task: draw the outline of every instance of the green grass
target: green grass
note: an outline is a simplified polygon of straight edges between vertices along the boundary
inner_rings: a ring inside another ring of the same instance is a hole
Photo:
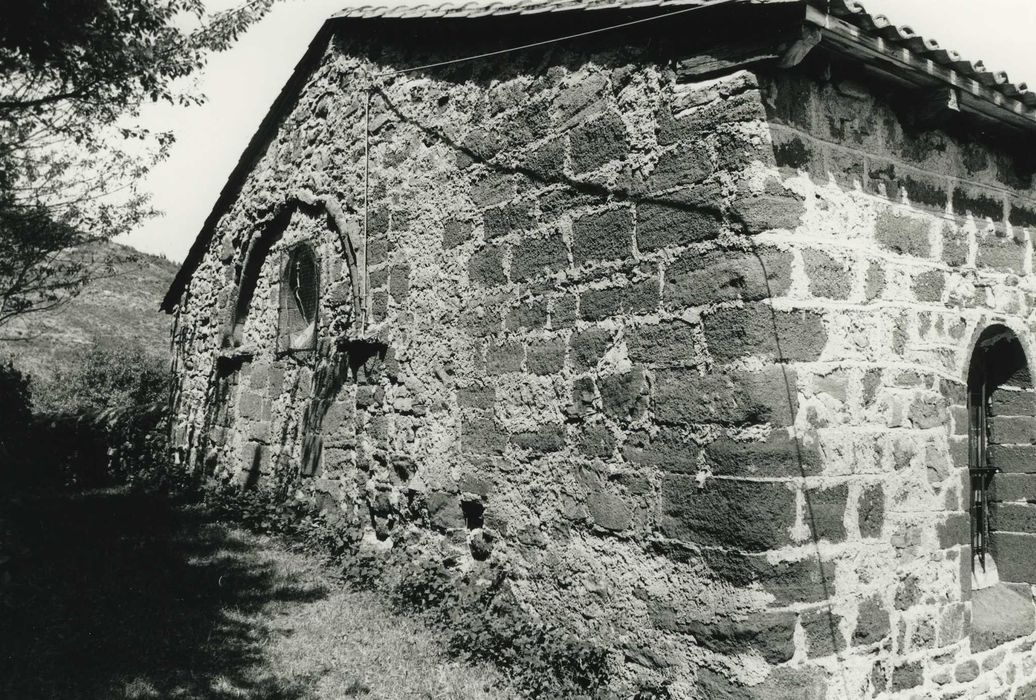
[[[515,697],[493,668],[460,663],[445,655],[442,638],[420,620],[401,617],[385,608],[374,594],[348,590],[316,558],[287,550],[275,541],[213,524],[200,509],[172,503],[157,497],[108,490],[79,496],[27,500],[8,507],[15,537],[23,550],[17,559],[9,609],[0,613],[0,698],[228,698],[387,698],[504,698]]]

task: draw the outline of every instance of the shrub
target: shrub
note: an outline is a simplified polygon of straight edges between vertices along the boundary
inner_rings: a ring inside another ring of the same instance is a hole
[[[55,454],[50,457],[64,463],[66,481],[79,485],[92,485],[106,481],[154,481],[165,474],[168,444],[168,404],[169,374],[162,361],[146,353],[139,346],[120,345],[112,347],[94,347],[40,386],[35,402],[38,431],[50,436]]]
[[[24,450],[29,441],[27,437],[32,422],[31,399],[31,386],[29,377],[19,371],[8,361],[0,361],[0,466],[0,476],[6,484],[22,480],[28,460]]]

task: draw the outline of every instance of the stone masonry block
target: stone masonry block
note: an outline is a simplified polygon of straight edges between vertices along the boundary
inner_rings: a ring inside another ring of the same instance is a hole
[[[821,467],[821,457],[815,446],[805,444],[800,440],[790,437],[785,429],[772,430],[765,441],[737,441],[724,437],[707,446],[706,454],[714,474],[726,476],[757,477],[802,477],[817,474]]]
[[[699,364],[703,353],[696,326],[680,320],[673,320],[654,325],[641,325],[626,329],[626,341],[630,359],[636,363],[656,367],[672,367],[693,366]]]
[[[757,585],[775,597],[774,605],[783,606],[795,603],[816,603],[827,599],[833,594],[834,586],[835,564],[831,562],[822,562],[814,555],[798,561],[787,561],[774,564],[769,562],[765,555],[756,555],[713,549],[703,551],[706,563],[719,578],[739,588]]]
[[[997,532],[1010,532],[1036,535],[1036,504],[1026,503],[992,503],[990,507],[990,527]]]
[[[693,636],[700,645],[716,653],[730,655],[742,654],[749,650],[754,650],[770,663],[777,664],[790,660],[794,653],[795,614],[791,613],[756,613],[746,620],[734,622],[723,618],[708,623],[692,621],[679,626],[676,630]]]
[[[1036,445],[1013,445],[1009,446],[999,445],[990,445],[990,450],[992,464],[1003,472],[1014,473],[1021,472],[1036,471]]]
[[[814,361],[818,359],[827,341],[827,335],[821,314],[805,311],[799,312],[779,311],[762,304],[751,304],[741,308],[721,309],[704,317],[704,331],[709,350],[717,360],[728,361],[748,356],[759,356],[766,359],[790,362],[801,361]]]
[[[495,454],[502,454],[508,442],[507,435],[496,424],[492,418],[483,416],[466,418],[462,421],[461,442],[462,450],[467,453],[488,455]]]
[[[795,518],[795,496],[786,486],[774,483],[709,480],[702,489],[694,475],[668,474],[662,478],[662,514],[658,524],[659,532],[666,537],[700,545],[731,547],[750,552],[759,552],[778,548],[789,543],[791,527]]]
[[[874,484],[863,489],[857,505],[858,515],[858,524],[861,537],[868,538],[880,537],[884,523],[885,509],[885,501],[884,490],[881,484]]]
[[[805,207],[802,201],[792,196],[761,195],[740,199],[734,202],[732,209],[732,215],[736,221],[740,222],[748,236],[775,229],[793,230],[797,228],[805,211]]]
[[[887,637],[891,633],[890,614],[879,596],[875,595],[863,601],[858,610],[858,616],[856,626],[852,636],[852,644],[856,646],[873,644]]]
[[[979,189],[960,184],[953,190],[952,197],[953,212],[958,216],[972,215],[976,219],[990,219],[995,223],[1004,222],[1005,203],[1001,195],[992,190]]]
[[[495,375],[521,371],[521,367],[524,357],[524,347],[520,342],[514,341],[500,343],[492,342],[487,350],[487,370],[490,374]]]
[[[903,215],[890,208],[884,210],[879,214],[875,223],[875,238],[879,245],[893,252],[913,257],[928,258],[931,254],[931,246],[929,238],[929,223],[924,219]]]
[[[638,203],[637,210],[637,234],[638,248],[643,252],[650,252],[672,246],[680,246],[716,238],[720,231],[720,221],[716,212],[701,208],[685,205],[679,202],[653,201]]]
[[[972,594],[972,607],[970,639],[972,652],[975,653],[994,648],[1012,640],[1031,635],[1036,629],[1036,609],[1034,609],[1032,594],[1029,586],[1016,583],[1003,583],[975,591]],[[1001,572],[1001,581],[1005,580],[1003,572]]]
[[[609,112],[574,129],[570,137],[571,158],[574,172],[579,173],[594,170],[611,161],[625,158],[629,151],[629,143],[625,126],[621,118],[614,113]]]
[[[565,360],[566,346],[563,339],[547,339],[545,340],[537,340],[530,342],[527,352],[527,365],[530,372],[539,375],[548,375],[557,373],[563,369]]]
[[[997,417],[1002,416],[1036,416],[1036,392],[1030,391],[1018,391],[996,390],[990,398],[990,414]]]
[[[969,253],[970,246],[967,234],[963,231],[955,227],[948,225],[944,225],[942,229],[943,251],[942,260],[951,267],[960,267],[968,263]]]
[[[695,252],[681,256],[666,272],[663,300],[666,305],[675,307],[700,306],[717,302],[737,300],[755,301],[782,296],[787,293],[791,282],[792,253],[765,248],[749,254],[726,251],[717,251],[705,255]]]
[[[829,608],[824,607],[819,609],[804,611],[801,618],[801,623],[807,637],[809,658],[820,658],[839,653],[845,649],[846,645],[845,637],[840,628],[841,616],[833,613]]]
[[[752,424],[768,422],[780,426],[790,425],[797,410],[796,376],[793,370],[782,366],[775,366],[759,372],[714,373],[703,376],[694,370],[663,370],[655,373],[654,410],[656,419],[664,423],[677,424],[712,423],[729,424]]]
[[[851,271],[841,262],[824,252],[810,249],[802,252],[806,273],[809,279],[810,292],[813,296],[841,300],[847,299],[851,291],[852,285]]]
[[[844,519],[848,497],[848,485],[842,485],[823,489],[815,489],[806,492],[806,510],[805,517],[808,524],[816,541],[825,540],[835,543],[844,541],[846,534]]]
[[[515,202],[488,209],[483,212],[484,231],[487,239],[497,238],[515,232],[527,231],[535,227],[535,218],[528,202]]]
[[[469,279],[475,284],[482,286],[492,286],[507,283],[503,268],[502,252],[500,246],[488,246],[471,256],[468,266]]]
[[[582,217],[572,223],[573,238],[572,249],[575,264],[580,265],[589,261],[599,261],[618,260],[630,257],[632,253],[632,233],[633,225],[631,211],[624,207],[604,211]]]
[[[653,467],[669,472],[695,474],[699,469],[698,456],[701,450],[694,440],[677,429],[662,426],[653,436],[643,432],[634,432],[629,434],[622,449],[623,458],[634,464]]]
[[[992,420],[992,428],[990,438],[991,443],[1005,445],[1036,444],[1036,418],[1024,416],[1000,416]]]
[[[936,270],[932,270],[920,274],[915,277],[913,283],[913,291],[918,301],[925,302],[941,302],[945,284],[945,277],[942,271]]]
[[[1008,272],[1016,274],[1022,273],[1024,266],[1025,246],[1012,238],[991,235],[979,238],[976,265],[981,268],[990,268],[1002,272]]]
[[[570,345],[572,364],[577,372],[583,372],[595,368],[603,357],[611,343],[611,333],[605,329],[597,328],[590,328],[583,331],[578,331],[572,334],[569,345]]]
[[[712,172],[712,164],[708,151],[703,143],[699,142],[690,145],[680,144],[676,149],[662,153],[649,179],[649,187],[651,191],[662,191],[697,183],[709,176]]]
[[[993,500],[1004,502],[1036,501],[1036,475],[1030,474],[1017,474],[1006,473],[995,475],[992,481],[992,492],[990,496]]]
[[[513,248],[510,273],[513,281],[525,281],[540,275],[555,273],[568,267],[568,249],[560,234],[555,233],[542,239],[526,240]]]
[[[584,320],[597,321],[619,314],[635,314],[653,312],[659,304],[659,281],[653,277],[626,286],[584,291],[580,297],[580,315]]]
[[[647,376],[642,368],[635,368],[627,373],[600,377],[598,381],[599,390],[602,400],[603,409],[606,414],[618,420],[638,420],[646,414],[648,409],[650,386]]]

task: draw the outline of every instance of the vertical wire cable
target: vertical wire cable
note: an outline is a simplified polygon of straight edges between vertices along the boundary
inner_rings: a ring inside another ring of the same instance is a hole
[[[369,282],[367,258],[367,252],[369,232],[369,181],[370,159],[370,109],[372,94],[372,85],[368,82],[365,99],[364,136],[364,228],[360,254],[363,259],[356,264],[358,268],[362,265],[361,313],[360,326],[362,331],[366,331],[368,324],[369,302]]]

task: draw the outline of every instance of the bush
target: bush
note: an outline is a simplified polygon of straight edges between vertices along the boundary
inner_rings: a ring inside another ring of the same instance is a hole
[[[21,481],[29,461],[25,452],[26,446],[31,442],[28,437],[32,420],[31,397],[31,385],[29,377],[19,371],[8,361],[0,361],[0,466],[0,477],[6,485]]]
[[[139,346],[121,345],[113,347],[95,347],[41,384],[35,402],[37,429],[42,435],[50,435],[50,459],[62,463],[66,482],[73,485],[88,486],[111,481],[154,481],[166,473],[169,417],[168,401],[169,375],[163,361],[147,354]]]

